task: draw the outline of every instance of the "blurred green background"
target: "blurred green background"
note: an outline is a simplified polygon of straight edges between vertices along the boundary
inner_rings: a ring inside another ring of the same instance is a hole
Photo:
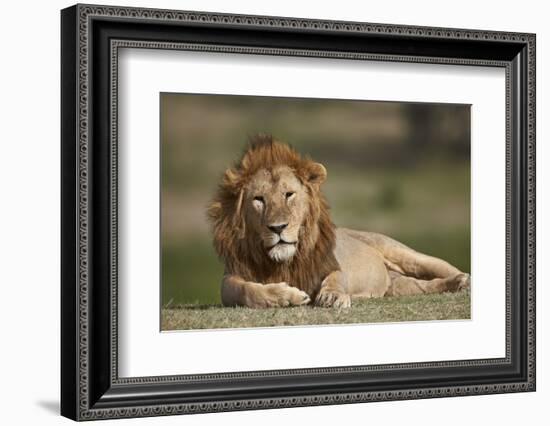
[[[325,165],[329,173],[324,189],[336,225],[384,233],[420,251],[443,258],[467,273],[470,269],[470,105],[306,99],[244,96],[175,94],[161,93],[161,172],[162,304],[168,306],[189,303],[220,303],[219,288],[224,267],[213,250],[205,210],[225,169],[237,159],[245,147],[248,136],[258,133],[269,133]]]

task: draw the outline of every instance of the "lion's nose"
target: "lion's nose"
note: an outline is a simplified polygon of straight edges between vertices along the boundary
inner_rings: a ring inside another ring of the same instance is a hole
[[[288,225],[288,223],[284,223],[286,224],[273,225],[269,225],[268,228],[275,233],[280,234]]]

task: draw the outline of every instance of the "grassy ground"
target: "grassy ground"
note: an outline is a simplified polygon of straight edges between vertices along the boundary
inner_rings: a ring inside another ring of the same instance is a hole
[[[373,299],[354,300],[351,308],[342,310],[321,308],[303,307],[268,309],[258,310],[247,308],[225,308],[220,305],[192,304],[165,307],[161,312],[162,330],[212,329],[225,328],[259,327],[305,325],[367,323],[435,320],[470,319],[470,291],[464,292],[414,296],[392,297]]]

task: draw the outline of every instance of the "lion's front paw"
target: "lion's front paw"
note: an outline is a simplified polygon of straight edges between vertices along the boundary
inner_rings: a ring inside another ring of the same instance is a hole
[[[265,307],[282,307],[306,305],[310,302],[310,298],[308,294],[295,287],[293,287],[284,282],[280,283],[263,284],[263,288],[265,295]]]
[[[322,288],[316,298],[315,303],[316,306],[324,307],[345,308],[349,308],[351,305],[351,299],[350,295],[343,292],[331,290],[326,288]]]

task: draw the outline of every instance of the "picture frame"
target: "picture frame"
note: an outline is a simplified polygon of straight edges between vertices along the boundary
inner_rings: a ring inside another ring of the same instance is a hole
[[[61,275],[61,414],[74,420],[85,420],[257,409],[535,391],[535,38],[534,34],[256,16],[87,5],[78,4],[61,11],[61,95],[62,107],[61,128],[62,256]],[[506,70],[506,226],[505,232],[506,250],[506,328],[505,357],[497,358],[367,365],[328,365],[321,368],[288,369],[142,377],[118,377],[118,253],[117,91],[121,76],[117,74],[118,49],[126,47],[141,49],[184,49],[232,53],[376,61],[497,67]]]

